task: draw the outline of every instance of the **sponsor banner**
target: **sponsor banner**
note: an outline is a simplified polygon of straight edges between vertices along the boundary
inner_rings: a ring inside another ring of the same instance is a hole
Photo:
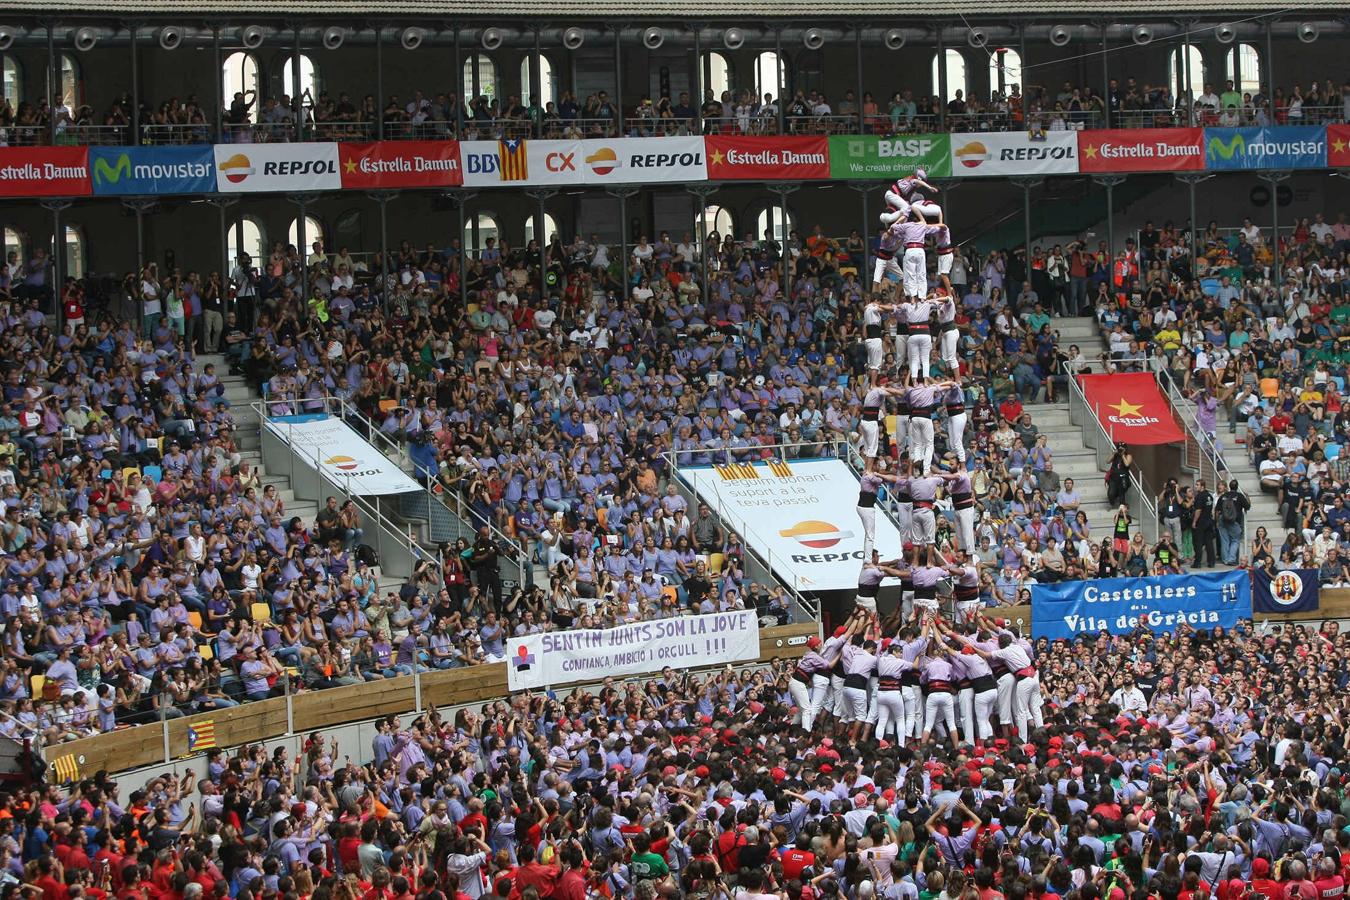
[[[1283,126],[1277,127],[1205,128],[1206,165],[1208,169],[1221,171],[1242,170],[1308,168],[1324,168],[1328,165],[1327,144],[1327,129],[1322,126]]]
[[[812,459],[787,462],[748,462],[717,466],[680,467],[678,474],[686,484],[763,557],[784,581],[806,591],[855,590],[863,556],[864,534],[856,512],[859,481],[845,462],[833,459]],[[889,516],[876,516],[876,546],[897,548],[904,542]]]
[[[1231,628],[1252,617],[1252,581],[1245,570],[1217,573],[1105,579],[1031,585],[1032,638],[1067,639],[1100,633],[1127,634],[1141,627],[1156,633],[1171,633],[1184,624],[1196,629]]]
[[[424,490],[421,486],[378,450],[362,438],[341,419],[321,414],[273,417],[267,421],[267,429],[288,445],[302,463],[312,469],[317,467],[320,474],[331,482],[343,485],[352,495],[367,496],[409,493]]]
[[[1320,608],[1320,587],[1317,569],[1286,570],[1277,572],[1272,576],[1265,569],[1253,569],[1253,606],[1256,613],[1279,614],[1313,612]]]
[[[828,138],[804,136],[709,136],[704,139],[707,162],[707,172],[709,180],[764,179],[821,180],[830,178],[830,151]]]
[[[581,142],[577,141],[511,139],[495,141],[468,141],[459,143],[463,185],[485,187],[511,185],[581,184],[583,180]]]
[[[950,135],[945,134],[925,135],[897,135],[889,137],[867,136],[833,136],[829,138],[830,174],[833,179],[858,179],[894,181],[912,174],[916,168],[924,168],[930,179],[950,177],[952,168]]]
[[[214,150],[218,191],[227,193],[337,190],[342,188],[338,162],[338,145],[334,143],[278,143],[274,144],[243,144],[215,145]]]
[[[672,137],[593,139],[582,141],[581,170],[583,181],[588,184],[699,182],[708,180],[703,137],[696,136]]]
[[[0,196],[14,197],[85,196],[91,194],[88,147],[55,146],[51,147],[0,147]]]
[[[1074,174],[1078,172],[1078,133],[1072,131],[1032,133],[1025,132],[989,133],[959,133],[951,135],[952,176],[962,177]]]
[[[217,187],[213,148],[209,145],[153,147],[93,147],[89,148],[92,188],[94,195],[166,195],[214,193]]]
[[[1162,395],[1152,372],[1126,374],[1094,375],[1079,376],[1086,400],[1113,441],[1139,445],[1163,444],[1183,441],[1187,438],[1176,422],[1170,405]]]
[[[1333,124],[1327,126],[1327,162],[1330,167],[1350,168],[1350,124]]]
[[[606,629],[571,630],[533,635],[507,640],[508,689],[514,692],[611,677],[621,678],[658,672],[668,665],[679,671],[758,659],[760,650],[758,617],[753,609],[732,612],[654,620]]]
[[[1109,172],[1158,172],[1203,170],[1205,165],[1204,128],[1158,128],[1154,129],[1078,131],[1079,171],[1086,173]]]
[[[459,147],[456,141],[384,141],[368,143],[343,143],[339,145],[340,178],[343,189],[405,188],[458,186],[462,184]]]

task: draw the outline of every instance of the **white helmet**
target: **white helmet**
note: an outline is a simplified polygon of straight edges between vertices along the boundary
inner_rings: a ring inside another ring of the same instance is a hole
[[[915,177],[921,180],[926,181],[927,177],[925,168],[919,167],[915,171]]]

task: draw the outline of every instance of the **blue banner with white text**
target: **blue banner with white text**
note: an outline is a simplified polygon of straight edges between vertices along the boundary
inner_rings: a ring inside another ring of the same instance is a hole
[[[1233,628],[1242,620],[1251,620],[1253,610],[1251,580],[1245,569],[1234,572],[1107,579],[1032,585],[1032,631],[1034,638],[1066,639],[1102,633],[1127,634],[1142,626],[1155,633],[1170,633],[1184,624],[1196,629]]]
[[[150,147],[90,147],[90,176],[93,194],[125,196],[197,194],[213,193],[216,189],[215,164],[212,145],[197,145]]]
[[[1206,170],[1217,171],[1326,168],[1327,164],[1327,129],[1323,126],[1280,126],[1270,127],[1207,128],[1204,135]]]

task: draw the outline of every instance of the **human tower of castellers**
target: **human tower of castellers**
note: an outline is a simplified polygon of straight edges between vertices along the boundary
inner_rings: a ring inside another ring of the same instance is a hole
[[[1014,626],[979,615],[980,568],[975,553],[975,501],[963,441],[967,412],[957,353],[956,301],[949,278],[953,257],[951,234],[922,168],[890,186],[881,220],[884,227],[863,319],[868,373],[858,438],[865,461],[857,508],[864,535],[864,554],[854,611],[829,639],[812,638],[792,677],[791,690],[802,728],[811,731],[832,715],[854,740],[875,738],[885,746],[928,741],[944,734],[953,747],[969,742],[981,749],[996,736],[1026,740],[1032,728],[1043,726],[1041,687],[1029,643]],[[883,484],[891,496],[903,545],[897,558],[883,560],[875,545],[876,503]],[[935,504],[941,489],[950,499],[955,512],[957,545],[944,555],[936,545]],[[955,472],[934,468],[934,417],[940,408],[947,410],[949,443],[956,457]],[[901,602],[887,618],[879,617],[876,603],[881,583],[888,577],[900,580]],[[894,317],[897,371],[892,379],[882,375],[885,318]],[[887,400],[893,400],[898,466],[888,472]],[[929,291],[926,243],[931,236],[936,243],[938,284]],[[935,328],[942,378],[931,375]],[[939,597],[952,596],[950,610],[944,613]]]

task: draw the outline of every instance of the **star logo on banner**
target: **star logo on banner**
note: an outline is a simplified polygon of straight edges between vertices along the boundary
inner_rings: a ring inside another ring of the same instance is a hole
[[[1117,404],[1111,406],[1120,417],[1131,417],[1138,416],[1142,410],[1142,405],[1131,404],[1122,398]]]
[[[1090,159],[1094,159],[1098,153],[1098,148],[1092,145],[1088,145],[1083,148],[1083,155]]]
[[[1347,142],[1343,140],[1333,140],[1331,144],[1333,151],[1339,154],[1340,153],[1344,152],[1347,146]]]
[[[347,173],[350,174],[357,172],[357,163],[353,160],[350,159],[345,162],[344,167]]]
[[[719,166],[723,164],[725,156],[720,150],[715,150],[710,157],[710,161],[715,165]]]

